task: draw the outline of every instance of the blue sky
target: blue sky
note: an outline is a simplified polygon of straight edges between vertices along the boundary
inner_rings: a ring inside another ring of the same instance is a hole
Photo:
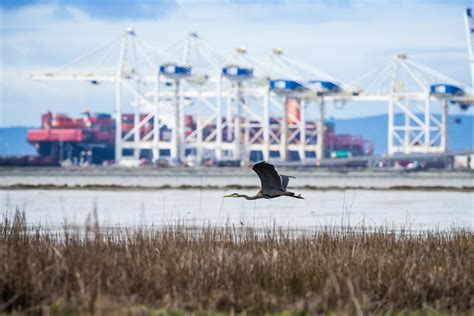
[[[191,31],[195,31],[223,55],[244,44],[253,56],[262,57],[273,47],[283,47],[287,55],[320,68],[340,79],[348,81],[389,60],[392,54],[405,51],[412,59],[432,67],[466,84],[470,82],[464,26],[462,14],[466,6],[474,6],[473,1],[297,1],[143,1],[107,0],[103,1],[81,0],[69,1],[49,0],[2,0],[0,6],[0,126],[38,125],[40,114],[50,109],[75,114],[86,108],[109,112],[113,111],[113,87],[102,85],[98,87],[78,82],[41,82],[29,80],[29,75],[34,72],[53,70],[120,34],[129,25],[133,26],[139,35],[154,47],[162,48]],[[329,115],[337,117],[350,117],[386,113],[386,104],[350,104],[343,110],[328,108]],[[456,108],[451,113],[458,113]]]

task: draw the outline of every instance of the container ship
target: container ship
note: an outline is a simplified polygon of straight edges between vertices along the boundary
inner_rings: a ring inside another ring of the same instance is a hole
[[[114,159],[114,148],[115,138],[114,134],[115,126],[111,115],[103,113],[95,113],[85,112],[81,118],[72,118],[63,113],[53,113],[49,112],[41,116],[41,127],[38,129],[33,129],[28,131],[27,139],[35,148],[39,156],[43,156],[55,158],[58,162],[69,161],[74,164],[81,164],[85,163],[94,164],[101,164]]]
[[[81,117],[72,118],[66,114],[49,112],[41,116],[41,128],[29,130],[27,139],[36,149],[39,156],[74,165],[90,164],[101,165],[114,163],[115,137],[115,120],[110,114],[100,113],[84,112]],[[373,145],[372,141],[365,139],[361,136],[335,133],[335,122],[327,121],[325,130],[326,158],[345,158],[361,156],[370,156],[373,152]],[[122,114],[122,137],[134,128],[134,114]],[[184,120],[185,124],[185,133],[189,136],[197,127],[196,118],[191,115],[186,115]],[[160,128],[160,140],[169,142],[172,134],[170,126],[164,125]],[[278,134],[281,122],[281,117],[270,117],[269,126],[273,133]],[[211,124],[202,129],[204,138],[215,132],[216,125]],[[140,128],[140,134],[147,135],[153,128],[153,120]],[[151,154],[144,149],[139,157],[144,163],[151,162]],[[256,161],[264,159],[259,152],[250,152],[250,160]],[[288,105],[293,118],[299,116],[297,106],[292,106],[290,101]],[[308,132],[316,131],[316,123],[308,121],[306,127]],[[289,161],[299,161],[298,153],[289,151]],[[163,149],[159,152],[161,157],[169,156],[169,150]],[[291,126],[295,123],[292,119],[288,118],[289,133],[291,133]],[[222,132],[224,141],[229,139],[225,127]],[[250,128],[250,135],[258,134],[258,128]],[[295,143],[300,142],[297,135],[288,142]],[[186,156],[194,155],[193,150],[186,149]],[[217,163],[211,157],[207,164]],[[274,157],[271,152],[269,157]],[[316,138],[312,141],[316,144]]]

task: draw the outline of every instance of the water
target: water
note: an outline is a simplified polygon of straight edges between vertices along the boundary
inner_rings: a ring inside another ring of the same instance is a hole
[[[0,209],[12,212],[16,207],[26,212],[27,221],[31,224],[61,225],[65,222],[72,224],[83,224],[96,208],[100,225],[119,225],[124,226],[176,224],[178,222],[190,225],[200,225],[204,224],[221,225],[229,224],[259,227],[267,227],[273,225],[303,229],[328,225],[337,226],[341,225],[360,226],[402,226],[412,229],[449,229],[453,227],[462,227],[472,229],[473,223],[474,193],[466,192],[426,191],[381,191],[359,190],[335,191],[314,191],[294,190],[304,195],[305,201],[285,197],[269,200],[248,201],[243,199],[225,199],[221,196],[232,192],[221,190],[178,190],[172,189],[151,191],[59,190],[0,190]],[[254,194],[256,190],[232,190],[247,194]]]

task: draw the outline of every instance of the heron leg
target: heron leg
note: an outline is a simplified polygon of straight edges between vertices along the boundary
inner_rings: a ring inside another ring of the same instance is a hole
[[[305,198],[300,195],[302,194],[297,194],[299,195],[293,195],[292,197],[299,199],[303,199]]]
[[[301,195],[301,194],[296,195],[294,192],[286,191],[284,195],[287,196],[299,199],[304,199]]]

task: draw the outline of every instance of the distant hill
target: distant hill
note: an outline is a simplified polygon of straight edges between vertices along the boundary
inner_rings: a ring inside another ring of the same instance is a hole
[[[375,154],[382,154],[387,151],[388,117],[387,115],[374,116],[348,119],[334,119],[336,132],[338,134],[349,134],[360,135],[367,139],[370,139],[374,141],[374,148]],[[449,117],[448,124],[448,128],[449,132],[448,137],[448,145],[449,149],[455,151],[470,150],[474,150],[474,116],[468,115],[453,115]]]
[[[341,134],[347,134],[360,135],[367,139],[374,140],[374,148],[375,154],[381,154],[387,152],[387,125],[388,119],[387,115],[374,116],[348,119],[332,119],[335,123],[336,133]],[[448,145],[451,150],[474,150],[474,116],[466,115],[454,115],[449,117],[449,130]],[[0,128],[0,155],[30,155],[35,154],[34,147],[26,141],[28,127],[9,127],[5,128]],[[459,123],[455,121],[460,119]]]
[[[0,155],[4,156],[27,155],[32,155],[36,154],[35,150],[33,146],[27,142],[27,132],[30,127],[8,127],[4,128],[0,128]]]

